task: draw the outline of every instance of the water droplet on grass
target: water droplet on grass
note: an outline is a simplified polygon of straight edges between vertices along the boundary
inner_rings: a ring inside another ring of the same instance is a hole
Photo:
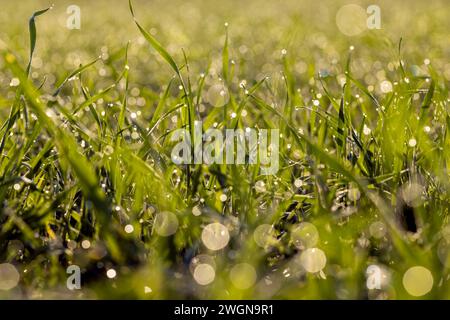
[[[215,107],[221,107],[228,103],[229,97],[228,90],[221,84],[218,84],[211,86],[208,90],[206,95],[206,99],[209,103],[210,104]]]
[[[386,80],[385,80],[380,83],[380,89],[383,93],[387,93],[392,92],[393,89],[392,84],[390,81]]]
[[[416,139],[412,138],[408,141],[408,145],[411,147],[415,147],[417,144],[417,143]]]
[[[386,225],[382,222],[380,221],[376,221],[369,226],[369,231],[371,236],[375,238],[379,239],[383,238],[386,234],[387,233],[387,229]]]
[[[319,234],[317,228],[311,223],[307,222],[303,222],[293,228],[291,234],[291,238],[295,246],[299,248],[310,248],[316,246],[319,239]]]
[[[12,78],[12,80],[11,80],[9,85],[12,87],[16,87],[19,86],[20,82],[21,81],[17,78]]]

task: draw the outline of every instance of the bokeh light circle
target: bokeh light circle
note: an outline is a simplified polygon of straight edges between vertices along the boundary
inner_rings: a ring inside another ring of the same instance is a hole
[[[200,285],[207,285],[213,282],[215,278],[215,271],[213,267],[209,264],[205,263],[201,264],[198,264],[195,268],[193,275],[194,278],[196,282]]]
[[[300,263],[306,271],[312,273],[316,273],[322,270],[326,265],[326,261],[327,261],[325,253],[320,249],[316,248],[309,248],[301,253],[300,258]]]
[[[15,266],[9,263],[4,263],[0,264],[0,290],[9,290],[17,286],[18,283],[20,279],[20,275]]]
[[[307,222],[303,222],[292,229],[291,238],[295,246],[299,248],[310,248],[316,246],[319,239],[319,234],[317,228],[311,223]]]
[[[272,226],[269,224],[262,224],[257,227],[254,232],[253,237],[253,238],[257,245],[263,248],[267,247],[270,243],[271,239],[273,238],[271,232],[272,234]]]
[[[237,288],[243,290],[247,289],[253,286],[256,281],[257,277],[256,271],[253,266],[247,263],[241,263],[236,265],[231,269],[230,274],[230,279],[233,285]]]
[[[212,86],[208,89],[208,90],[206,94],[206,98],[209,104],[215,107],[222,107],[226,104],[228,103],[230,97],[227,88],[222,84],[217,84]]]
[[[229,231],[228,231],[227,227],[220,223],[212,223],[208,225],[203,229],[201,237],[203,243],[208,249],[216,251],[221,249],[225,247],[228,243],[230,239]]]
[[[157,234],[164,237],[172,235],[177,231],[179,225],[177,216],[173,213],[171,212],[165,211],[157,214],[155,218],[154,224],[154,228]]]
[[[375,221],[377,222],[373,222],[369,227],[369,232],[371,236],[377,239],[381,239],[382,238],[386,235],[387,231],[387,227],[384,223],[380,221]]]

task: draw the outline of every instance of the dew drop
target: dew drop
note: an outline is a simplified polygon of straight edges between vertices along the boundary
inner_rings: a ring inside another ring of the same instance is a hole
[[[134,227],[130,224],[128,224],[124,227],[124,231],[129,234],[130,232],[131,234],[134,230]]]
[[[144,288],[144,293],[147,294],[152,293],[152,289],[150,287],[146,286]]]
[[[192,209],[192,214],[195,216],[200,216],[202,213],[200,208],[198,207],[200,206],[194,206]]]
[[[209,103],[210,104],[215,107],[221,107],[225,105],[228,101],[229,99],[229,95],[228,91],[224,86],[223,84],[218,84],[211,86],[208,90],[206,94],[206,99]]]
[[[390,81],[386,80],[385,80],[383,81],[382,81],[380,85],[380,89],[383,93],[387,93],[392,92],[393,89],[392,84]]]

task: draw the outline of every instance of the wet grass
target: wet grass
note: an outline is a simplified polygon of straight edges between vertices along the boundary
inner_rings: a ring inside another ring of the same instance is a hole
[[[122,23],[135,40],[125,44],[108,38],[112,50],[105,45],[86,44],[82,53],[72,55],[70,47],[52,52],[50,45],[63,37],[49,20],[53,10],[37,11],[29,21],[29,45],[2,33],[0,68],[0,131],[0,262],[12,264],[20,274],[18,286],[0,293],[0,298],[163,298],[414,299],[404,274],[414,266],[424,266],[433,276],[432,288],[422,298],[449,299],[450,205],[448,162],[450,158],[448,93],[449,67],[445,28],[431,9],[423,11],[428,32],[418,32],[420,21],[404,31],[406,40],[376,30],[352,39],[331,35],[338,32],[336,27],[293,17],[276,25],[278,14],[265,7],[249,18],[251,30],[232,22],[224,26],[223,16],[216,12],[207,21],[221,36],[213,41],[197,23],[189,29],[202,45],[201,49],[177,48],[173,38],[187,39],[169,27],[182,29],[186,20],[156,29],[151,27],[152,16],[139,2],[122,10]],[[276,175],[262,175],[260,165],[175,165],[171,159],[171,135],[177,128],[187,128],[192,137],[195,121],[202,121],[204,128],[257,128],[280,129],[279,170]],[[226,242],[224,248],[213,251],[203,230],[212,223],[220,223],[229,232],[229,242],[219,235],[215,242]],[[66,287],[66,268],[74,263],[82,269],[82,290],[69,291]],[[381,287],[369,290],[367,278],[372,265],[381,269]],[[104,40],[93,32],[74,37],[99,43]],[[171,14],[161,5],[158,23]],[[397,30],[394,9],[387,27]],[[199,264],[212,266],[200,275],[195,272]],[[427,282],[421,272],[412,278],[414,283]],[[200,283],[213,274],[215,279],[205,286]],[[27,31],[25,20],[19,24],[23,34]],[[119,39],[132,37],[117,30]],[[105,21],[113,18],[105,11]],[[199,9],[193,16],[206,12]],[[331,3],[327,10],[334,13]]]

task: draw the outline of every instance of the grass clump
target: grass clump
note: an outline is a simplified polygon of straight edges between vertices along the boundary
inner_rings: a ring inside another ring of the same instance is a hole
[[[0,153],[0,266],[13,265],[21,278],[15,287],[0,292],[3,298],[183,298],[346,299],[449,298],[450,204],[448,164],[450,117],[448,107],[449,64],[444,60],[449,44],[441,41],[445,32],[432,8],[425,11],[422,23],[431,30],[414,34],[404,28],[399,10],[392,11],[385,31],[371,31],[349,41],[345,36],[329,36],[337,32],[336,26],[322,20],[306,23],[311,5],[288,1],[284,9],[266,3],[251,16],[245,4],[232,22],[223,27],[224,16],[235,11],[225,3],[215,10],[198,1],[183,9],[186,17],[211,16],[201,20],[219,33],[213,37],[198,21],[187,26],[181,12],[164,11],[157,17],[147,14],[141,3],[117,8],[123,19],[113,24],[115,12],[107,10],[101,20],[117,32],[116,37],[105,39],[90,18],[72,41],[79,48],[60,47],[67,30],[58,35],[56,23],[48,20],[57,9],[37,11],[29,21],[29,61],[23,61],[25,45],[11,35],[20,26],[11,25],[8,33],[1,34],[0,82],[5,85],[0,90]],[[175,165],[171,159],[171,136],[176,129],[187,128],[192,138],[195,121],[202,121],[203,128],[234,129],[257,128],[280,129],[279,170],[276,175],[262,175],[260,165]],[[71,291],[66,288],[67,267],[74,264],[81,268],[82,289]],[[318,12],[336,12],[336,4],[318,5]],[[194,49],[178,49],[175,40],[189,44]],[[424,286],[411,288],[411,282],[426,279]],[[148,28],[149,16],[159,28]],[[247,16],[250,29],[243,27],[242,18]],[[405,41],[399,40],[397,29],[405,33]],[[292,14],[285,20],[278,19],[292,9]],[[27,3],[18,13],[30,11]]]

